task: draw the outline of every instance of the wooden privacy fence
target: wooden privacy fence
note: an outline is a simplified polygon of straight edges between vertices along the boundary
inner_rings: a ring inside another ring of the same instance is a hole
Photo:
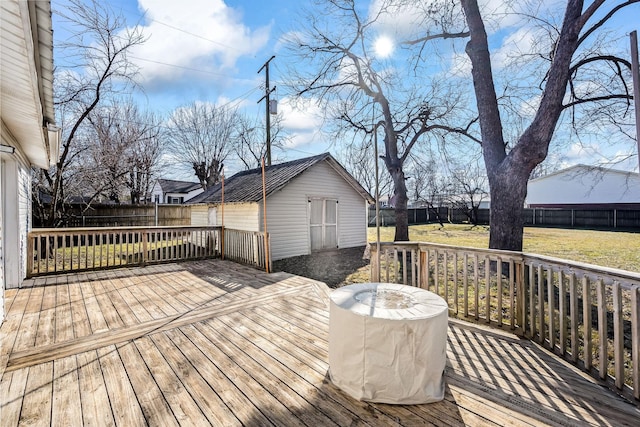
[[[146,227],[159,226],[163,227],[176,226],[189,226],[191,222],[191,206],[166,204],[131,205],[121,204],[114,205],[106,204],[95,204],[84,210],[82,206],[72,205],[66,207],[68,215],[65,221],[64,227],[134,227],[139,226]]]
[[[118,227],[107,229],[101,228],[41,229],[35,229],[28,234],[27,267],[27,277],[31,277],[52,274],[141,265],[152,263],[172,262],[225,256],[225,250],[229,250],[231,260],[263,268],[266,264],[264,258],[266,239],[257,233],[230,229],[217,226],[175,226],[173,227]]]
[[[601,267],[554,258],[516,252],[469,248],[423,243],[406,242],[402,243],[380,243],[380,257],[375,244],[371,244],[371,280],[377,282],[381,281],[406,284],[430,290],[443,297],[449,305],[450,315],[511,330],[517,334],[534,341],[627,396],[640,400],[640,274],[626,271]]]

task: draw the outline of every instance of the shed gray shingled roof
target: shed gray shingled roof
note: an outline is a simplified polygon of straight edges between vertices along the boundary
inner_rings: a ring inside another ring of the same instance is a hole
[[[189,182],[173,180],[163,179],[158,179],[159,184],[161,188],[164,193],[187,193],[199,188],[201,186],[200,183]]]
[[[267,196],[283,188],[293,179],[301,174],[310,167],[325,161],[339,174],[365,199],[372,203],[374,199],[328,152],[319,155],[265,167],[266,192]],[[225,180],[225,186],[224,197],[225,203],[244,202],[259,202],[263,196],[261,168],[240,172]],[[185,202],[189,204],[210,203],[220,203],[222,194],[220,183]]]

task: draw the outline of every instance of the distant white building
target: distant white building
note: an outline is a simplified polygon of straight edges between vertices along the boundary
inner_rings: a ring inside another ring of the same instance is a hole
[[[158,179],[153,186],[151,194],[152,199],[151,203],[168,204],[181,204],[201,193],[204,191],[200,183],[163,179]]]
[[[594,209],[600,208],[619,209],[640,209],[640,175],[633,172],[583,165],[576,165],[529,181],[527,195],[525,202],[526,206],[532,208],[571,208]]]

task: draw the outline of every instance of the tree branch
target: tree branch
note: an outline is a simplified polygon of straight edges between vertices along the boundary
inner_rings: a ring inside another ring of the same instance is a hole
[[[578,40],[577,44],[579,47],[586,38],[587,38],[595,31],[603,25],[617,12],[621,9],[631,4],[639,2],[640,0],[629,0],[618,5],[609,11],[603,18],[588,29]],[[586,24],[587,20],[591,18],[595,12],[604,2],[604,0],[598,0],[591,5],[582,15],[582,27]]]
[[[605,95],[597,97],[581,99],[577,99],[567,104],[562,105],[562,108],[565,109],[573,107],[577,105],[592,102],[604,101],[608,100],[619,99],[632,100],[633,96],[629,94],[613,94],[609,95]]]
[[[469,31],[463,31],[465,32],[453,33],[445,33],[429,35],[413,40],[409,40],[401,42],[401,44],[412,45],[420,44],[421,43],[425,43],[431,40],[437,39],[464,38],[471,36]]]

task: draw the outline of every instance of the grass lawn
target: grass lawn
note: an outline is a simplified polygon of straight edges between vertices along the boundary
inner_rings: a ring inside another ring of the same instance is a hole
[[[608,267],[631,271],[640,272],[640,233],[573,229],[525,227],[523,252],[544,255]],[[409,240],[472,247],[487,248],[489,240],[489,226],[479,226],[473,227],[467,224],[446,224],[443,228],[438,224],[409,226]],[[393,241],[395,227],[381,227],[381,241]],[[376,242],[376,228],[371,226],[368,230],[368,242]]]

